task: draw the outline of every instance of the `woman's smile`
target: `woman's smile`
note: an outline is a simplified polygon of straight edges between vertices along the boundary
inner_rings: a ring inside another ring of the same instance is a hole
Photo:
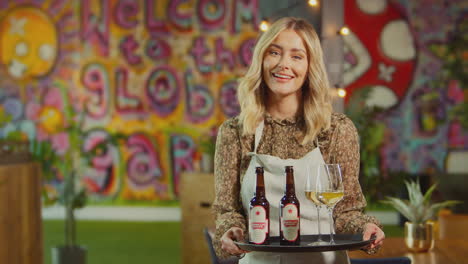
[[[287,74],[281,73],[272,73],[272,75],[278,83],[279,82],[287,82],[293,79],[295,77]]]

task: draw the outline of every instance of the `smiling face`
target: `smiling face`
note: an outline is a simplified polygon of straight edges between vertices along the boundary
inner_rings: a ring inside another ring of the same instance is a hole
[[[302,38],[292,29],[286,29],[280,33],[267,49],[264,55],[263,64],[263,78],[268,87],[268,95],[278,99],[287,97],[293,95],[300,95],[302,86],[306,78],[308,69],[308,61],[307,52]]]
[[[40,10],[36,8],[28,6],[13,8],[0,22],[0,64],[4,65],[9,75],[15,79],[20,80],[28,80],[46,75],[51,69],[56,61],[58,44],[57,33],[55,26],[49,17]]]

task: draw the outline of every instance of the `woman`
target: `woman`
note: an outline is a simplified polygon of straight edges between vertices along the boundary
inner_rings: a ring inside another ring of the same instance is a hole
[[[214,246],[219,257],[246,254],[239,263],[307,263],[313,259],[315,263],[349,263],[346,251],[322,253],[284,253],[246,252],[237,247],[233,241],[245,240],[249,202],[252,197],[255,184],[254,166],[263,166],[265,170],[265,183],[270,204],[270,236],[278,236],[278,207],[279,199],[283,194],[285,179],[281,171],[285,165],[294,165],[296,182],[296,194],[301,202],[301,234],[316,234],[317,216],[313,214],[314,208],[310,201],[302,200],[305,186],[301,184],[305,175],[300,170],[310,164],[331,163],[339,163],[342,168],[345,196],[334,209],[335,228],[338,233],[363,233],[364,239],[369,239],[373,234],[377,238],[366,250],[373,251],[381,245],[385,236],[376,219],[362,213],[366,203],[358,182],[359,160],[359,145],[357,132],[352,122],[343,114],[332,113],[331,100],[319,39],[313,27],[304,20],[289,17],[278,20],[260,37],[254,50],[252,63],[245,77],[240,81],[238,95],[242,111],[239,116],[228,120],[221,125],[218,135],[215,158],[216,198],[213,207],[216,214],[216,230]]]

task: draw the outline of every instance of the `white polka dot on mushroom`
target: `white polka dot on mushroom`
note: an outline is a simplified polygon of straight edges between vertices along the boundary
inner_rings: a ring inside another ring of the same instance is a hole
[[[365,102],[366,106],[371,107],[376,106],[380,107],[384,109],[387,109],[395,105],[398,101],[398,100],[394,92],[389,88],[385,86],[381,85],[371,86],[371,90],[369,95]]]
[[[369,14],[374,15],[381,13],[384,11],[387,5],[387,1],[385,0],[357,0],[357,5],[359,9],[365,13]]]
[[[408,25],[406,21],[402,20],[393,20],[385,25],[381,33],[380,38],[380,42],[382,49],[383,53],[388,57],[394,60],[401,61],[406,61],[412,59],[416,56],[416,53],[413,35],[411,33]]]

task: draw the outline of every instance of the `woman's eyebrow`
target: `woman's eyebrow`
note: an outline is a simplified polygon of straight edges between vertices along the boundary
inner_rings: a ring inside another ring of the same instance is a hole
[[[270,47],[273,47],[283,50],[282,46],[281,46],[277,44],[272,43],[271,45],[270,43]]]
[[[291,51],[296,52],[301,52],[305,54],[307,54],[305,50],[298,48],[294,48],[292,49],[291,50]]]
[[[304,49],[296,48],[292,48],[291,51],[296,52],[304,52],[302,53],[307,54],[305,50]],[[270,47],[273,47],[283,50],[283,47],[277,44],[272,43],[271,45],[270,43]]]

